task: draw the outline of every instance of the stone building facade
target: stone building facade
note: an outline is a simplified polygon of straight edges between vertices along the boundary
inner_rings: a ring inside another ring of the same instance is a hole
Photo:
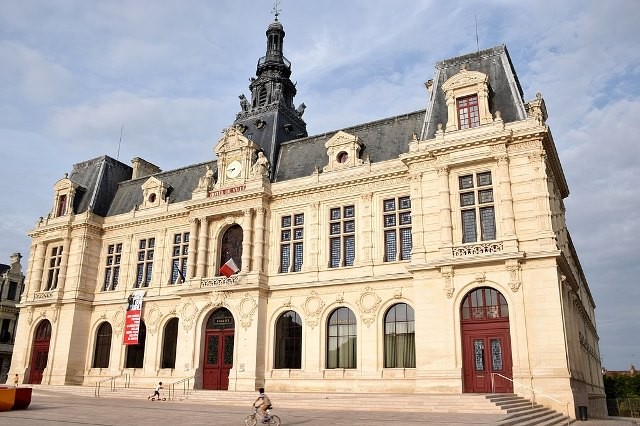
[[[267,50],[250,82],[250,97],[240,96],[240,111],[214,147],[216,158],[167,172],[137,157],[131,167],[106,156],[79,163],[53,186],[52,212],[33,228],[27,280],[11,373],[19,373],[29,383],[90,385],[103,378],[128,374],[133,386],[149,386],[159,379],[166,383],[193,377],[197,389],[252,390],[260,386],[279,391],[419,392],[458,393],[516,392],[528,397],[526,385],[575,407],[587,404],[592,417],[606,413],[593,299],[566,226],[564,201],[569,191],[549,127],[544,99],[538,94],[526,102],[505,45],[437,62],[425,109],[308,137],[303,104],[293,105],[297,87],[290,80],[291,64],[283,55],[284,28],[276,19],[267,29]],[[137,345],[123,345],[130,297],[143,295]],[[218,272],[231,258],[240,271],[228,277]],[[538,401],[564,412],[565,406],[551,401]]]
[[[14,345],[18,320],[19,311],[17,307],[19,303],[24,283],[24,278],[20,261],[22,257],[20,253],[13,253],[10,257],[10,264],[0,264],[0,383],[4,383],[8,381],[8,373],[11,361]]]

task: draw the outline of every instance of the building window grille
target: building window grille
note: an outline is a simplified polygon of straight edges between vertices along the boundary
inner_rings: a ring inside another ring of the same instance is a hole
[[[136,288],[144,287],[148,287],[151,281],[153,269],[153,262],[155,243],[155,238],[150,238],[146,239],[139,240],[139,246],[137,262],[136,284]]]
[[[180,283],[185,281],[187,274],[187,264],[189,240],[190,235],[188,231],[183,233],[174,234],[172,249],[172,255],[171,266],[172,264],[171,280],[170,284]]]
[[[302,324],[300,316],[294,311],[289,310],[281,314],[276,323],[276,334],[274,364],[274,369],[301,369],[302,347]]]
[[[58,284],[59,278],[60,266],[62,258],[63,246],[55,246],[51,248],[51,253],[49,259],[48,276],[46,289],[47,291],[56,289]]]
[[[341,307],[334,310],[329,317],[327,331],[327,369],[342,368],[348,369],[357,368],[357,325],[355,316],[349,308]]]
[[[487,287],[483,287],[472,291],[465,298],[462,303],[461,312],[462,321],[479,321],[503,319],[509,317],[509,312],[507,303],[505,297],[498,291],[492,288]]]
[[[400,303],[392,306],[386,313],[384,323],[384,349],[385,353],[384,364],[384,368],[415,368],[415,328],[414,311],[412,307],[404,303]]]
[[[462,243],[470,243],[478,241],[478,234],[482,241],[492,240],[496,240],[496,232],[494,202],[491,172],[484,172],[460,176],[459,181],[461,216],[462,238]]]
[[[296,272],[301,271],[303,262],[304,219],[304,214],[296,214],[281,217],[280,244],[280,266],[279,273]]]
[[[343,266],[353,266],[355,255],[355,206],[351,205],[337,208],[331,208],[329,218],[329,249],[330,255],[329,268],[337,268]]]
[[[478,127],[480,123],[479,114],[478,99],[477,95],[466,96],[468,97],[457,98],[457,106],[459,122],[459,129],[464,129]]]
[[[399,260],[411,260],[412,241],[411,226],[411,204],[409,196],[394,198],[383,200],[383,216],[384,238],[384,261],[389,262]]]
[[[103,291],[116,290],[117,286],[118,286],[120,269],[122,248],[122,243],[108,245],[107,250],[104,284],[103,287]]]

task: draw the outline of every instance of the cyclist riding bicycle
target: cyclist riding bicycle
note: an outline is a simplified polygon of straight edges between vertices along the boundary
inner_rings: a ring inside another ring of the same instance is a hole
[[[256,400],[253,405],[260,408],[260,413],[263,418],[263,423],[268,423],[269,421],[267,415],[267,409],[271,409],[271,402],[268,396],[264,392],[264,388],[259,388],[259,396]],[[255,405],[259,402],[257,401],[261,401],[260,405]]]

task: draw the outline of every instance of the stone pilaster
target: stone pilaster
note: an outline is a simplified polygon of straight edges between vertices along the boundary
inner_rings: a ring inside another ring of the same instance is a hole
[[[253,231],[252,218],[252,209],[244,209],[243,212],[244,218],[242,226],[243,231],[242,252],[242,259],[241,257],[242,265],[242,272],[248,272],[252,270],[251,263],[251,239]]]
[[[200,230],[198,238],[197,268],[196,275],[198,277],[202,277],[206,276],[206,263],[208,240],[208,235],[209,225],[208,218],[205,217],[200,219]]]

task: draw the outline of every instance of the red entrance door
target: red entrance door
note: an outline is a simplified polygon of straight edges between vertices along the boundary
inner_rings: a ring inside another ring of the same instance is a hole
[[[31,384],[40,384],[42,381],[43,372],[47,365],[49,348],[51,335],[51,324],[48,320],[44,320],[38,327],[35,334],[32,352],[30,369],[29,382]]]
[[[203,368],[203,388],[215,390],[227,390],[229,385],[229,373],[233,365],[234,343],[234,322],[232,314],[226,309],[222,308],[214,312],[207,322],[207,328],[205,332],[205,344]]]
[[[471,292],[465,297],[461,310],[462,332],[463,370],[463,378],[464,392],[475,393],[509,393],[513,392],[512,375],[512,363],[508,311],[506,301],[498,291],[490,288],[481,288]]]

